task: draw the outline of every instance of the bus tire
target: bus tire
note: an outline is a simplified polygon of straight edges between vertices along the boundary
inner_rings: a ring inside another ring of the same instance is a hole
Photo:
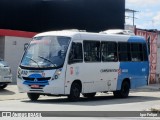
[[[31,101],[37,101],[40,95],[36,93],[27,93],[28,97]]]
[[[83,93],[83,96],[88,98],[92,98],[95,97],[96,93],[96,92],[92,93]]]
[[[117,91],[113,91],[113,94],[115,98],[120,98],[120,91],[118,89]]]
[[[3,89],[7,87],[9,85],[7,84],[2,84],[4,85],[0,85],[0,89]]]
[[[122,83],[121,90],[115,91],[113,92],[114,96],[114,97],[119,98],[127,98],[129,94],[129,92],[130,86],[128,81],[125,81]]]
[[[78,101],[79,97],[80,97],[81,89],[80,85],[76,82],[73,82],[71,86],[70,92],[70,96],[69,94],[68,97],[69,101]]]

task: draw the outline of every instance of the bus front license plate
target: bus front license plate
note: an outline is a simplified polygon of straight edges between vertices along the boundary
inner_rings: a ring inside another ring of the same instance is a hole
[[[37,85],[31,85],[31,88],[39,88],[41,86]]]

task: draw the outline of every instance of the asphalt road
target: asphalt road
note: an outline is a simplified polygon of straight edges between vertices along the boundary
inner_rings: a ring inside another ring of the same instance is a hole
[[[0,111],[38,111],[43,111],[46,113],[45,111],[48,111],[48,116],[52,116],[54,115],[59,117],[60,116],[79,116],[81,115],[85,117],[86,116],[90,116],[94,117],[100,115],[98,116],[103,116],[104,114],[107,116],[113,116],[117,114],[126,116],[126,114],[135,114],[138,110],[138,112],[149,111],[153,108],[160,108],[160,92],[157,88],[157,90],[145,89],[132,90],[130,93],[128,98],[124,99],[120,99],[114,98],[112,93],[111,92],[107,93],[98,93],[95,98],[91,99],[81,97],[79,101],[77,102],[69,102],[67,98],[68,97],[55,97],[41,96],[38,101],[34,102],[32,102],[28,99],[26,94],[24,93],[18,93],[16,86],[10,86],[4,90],[0,90]],[[76,110],[77,111],[83,111],[78,113],[80,113],[81,114],[77,114]],[[107,111],[106,113],[100,112],[101,111]],[[117,113],[121,111],[123,112],[121,113]],[[125,111],[130,111],[128,112]],[[113,112],[112,114],[110,113]]]
[[[21,98],[18,100],[12,99],[14,100],[6,100],[0,101],[0,110],[13,110],[24,111],[28,110],[39,111],[141,111],[148,110],[153,107],[159,105],[160,101],[160,96],[159,91],[156,91],[152,92],[131,92],[128,98],[124,99],[118,99],[113,97],[112,93],[105,94],[103,93],[99,93],[96,97],[92,99],[84,98],[83,97],[77,102],[69,102],[67,98],[65,97],[55,97],[41,96],[41,97],[38,101],[34,102],[31,102],[27,97],[25,98]],[[22,95],[25,96],[27,95]]]

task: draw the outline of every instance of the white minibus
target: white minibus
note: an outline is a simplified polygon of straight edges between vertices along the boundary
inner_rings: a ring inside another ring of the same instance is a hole
[[[78,31],[71,31],[63,30],[61,31],[53,31],[41,33],[34,36],[23,56],[20,64],[18,69],[17,78],[17,82],[19,91],[27,93],[30,100],[34,101],[38,99],[40,95],[68,96],[69,100],[73,101],[77,101],[81,94],[85,97],[94,97],[97,92],[113,92],[114,96],[124,98],[128,97],[130,89],[134,89],[138,87],[143,86],[148,84],[149,66],[148,55],[148,51],[145,39],[143,37],[127,35],[122,35],[99,33],[82,32]]]

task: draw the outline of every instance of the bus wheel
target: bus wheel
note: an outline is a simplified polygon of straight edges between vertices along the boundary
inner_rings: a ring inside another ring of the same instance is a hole
[[[130,87],[128,82],[126,81],[125,81],[122,83],[121,90],[117,91],[114,91],[113,93],[115,97],[122,98],[127,98],[129,94],[129,91]]]
[[[81,90],[80,85],[76,82],[74,82],[71,86],[70,95],[68,95],[68,99],[71,101],[77,101],[79,99]]]
[[[83,96],[88,98],[92,98],[95,97],[96,93],[97,92],[93,93],[83,93]]]
[[[31,101],[37,101],[37,99],[38,99],[40,95],[36,93],[27,93],[28,97]]]
[[[5,85],[0,85],[0,89],[2,89],[6,88],[8,84],[3,84]]]

